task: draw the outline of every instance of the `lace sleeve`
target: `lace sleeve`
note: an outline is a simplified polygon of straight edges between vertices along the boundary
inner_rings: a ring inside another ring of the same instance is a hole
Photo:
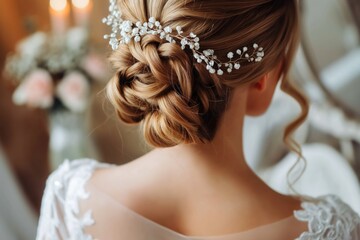
[[[295,216],[299,221],[308,222],[309,227],[308,232],[304,232],[297,240],[329,239],[340,240],[355,240],[360,239],[360,216],[355,212],[345,203],[338,197],[334,195],[327,195],[322,197],[321,197],[317,203],[313,202],[303,202],[302,204],[303,210],[295,211]]]
[[[67,160],[56,170],[48,177],[45,189],[43,196],[38,227],[36,240],[49,240],[78,239],[93,239],[89,236],[86,236],[82,231],[83,227],[88,226],[93,224],[93,222],[90,211],[80,215],[79,212],[78,200],[85,199],[89,197],[87,193],[83,191],[81,185],[85,184],[91,174],[91,170],[96,163],[96,160],[85,159],[80,160],[75,160],[71,161]]]

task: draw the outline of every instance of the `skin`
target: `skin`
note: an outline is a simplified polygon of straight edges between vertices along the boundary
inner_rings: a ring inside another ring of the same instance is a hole
[[[205,236],[222,235],[239,232],[287,218],[293,215],[293,210],[300,210],[300,201],[292,197],[282,195],[269,188],[248,166],[245,159],[243,148],[243,125],[245,116],[259,116],[267,110],[271,102],[276,86],[279,81],[280,66],[261,77],[257,82],[247,86],[242,86],[235,89],[225,112],[222,117],[215,137],[211,143],[203,144],[180,145],[170,148],[156,149],[140,158],[121,166],[96,171],[90,182],[98,187],[121,203],[147,218],[159,224],[179,233],[190,236]]]

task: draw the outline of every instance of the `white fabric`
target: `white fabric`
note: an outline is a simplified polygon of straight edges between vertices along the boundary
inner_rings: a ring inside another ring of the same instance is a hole
[[[342,200],[351,206],[353,210],[360,214],[360,186],[358,178],[350,165],[336,150],[324,144],[306,144],[302,146],[302,151],[307,163],[305,171],[299,180],[293,186],[299,194],[315,197],[331,194],[339,196]],[[291,192],[286,181],[289,170],[297,160],[297,156],[293,153],[290,153],[278,163],[271,167],[261,171],[258,171],[258,175],[275,190],[284,194],[290,194]]]
[[[35,212],[27,201],[25,196],[6,158],[0,146],[0,239],[9,240],[19,240],[34,239],[36,234],[37,221],[37,217]]]
[[[360,218],[349,206],[333,195],[328,195],[314,199],[303,200],[301,209],[294,211],[294,215],[277,222],[246,231],[220,236],[198,237],[186,236],[163,226],[146,218],[116,201],[96,187],[87,183],[96,169],[113,167],[117,165],[101,163],[90,159],[80,159],[71,161],[66,161],[55,171],[51,174],[47,181],[42,203],[39,223],[36,240],[55,240],[59,239],[82,240],[170,240],[202,240],[251,240],[260,239],[287,240],[292,239],[309,240],[318,239],[347,240],[360,239]],[[306,222],[308,227],[304,227]]]

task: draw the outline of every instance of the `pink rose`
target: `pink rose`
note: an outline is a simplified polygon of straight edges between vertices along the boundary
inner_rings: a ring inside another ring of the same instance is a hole
[[[75,112],[83,112],[86,108],[88,104],[90,93],[90,86],[88,81],[85,76],[81,72],[73,71],[66,75],[57,86],[56,93],[59,98],[63,103],[66,107]]]
[[[15,104],[20,105],[27,105],[31,107],[38,108],[45,108],[43,109],[49,108],[53,105],[54,99],[54,95],[53,97],[54,92],[53,81],[51,75],[47,71],[40,69],[36,69],[27,76],[16,90],[13,95],[13,100]]]
[[[102,58],[94,53],[91,53],[84,58],[81,63],[81,67],[92,77],[96,80],[99,81],[106,81],[109,76],[109,74],[111,71],[106,63],[106,60]]]

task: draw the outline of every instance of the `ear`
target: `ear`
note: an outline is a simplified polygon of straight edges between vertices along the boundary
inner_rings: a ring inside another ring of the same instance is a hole
[[[272,76],[272,74],[268,73],[263,75],[259,80],[253,83],[248,86],[247,102],[246,111],[246,115],[253,116],[258,116],[263,114],[268,108],[270,104],[276,87],[277,81],[276,77]]]
[[[268,74],[266,74],[262,77],[256,82],[252,84],[251,84],[250,88],[254,88],[253,90],[260,92],[261,92],[265,91],[268,77]]]

